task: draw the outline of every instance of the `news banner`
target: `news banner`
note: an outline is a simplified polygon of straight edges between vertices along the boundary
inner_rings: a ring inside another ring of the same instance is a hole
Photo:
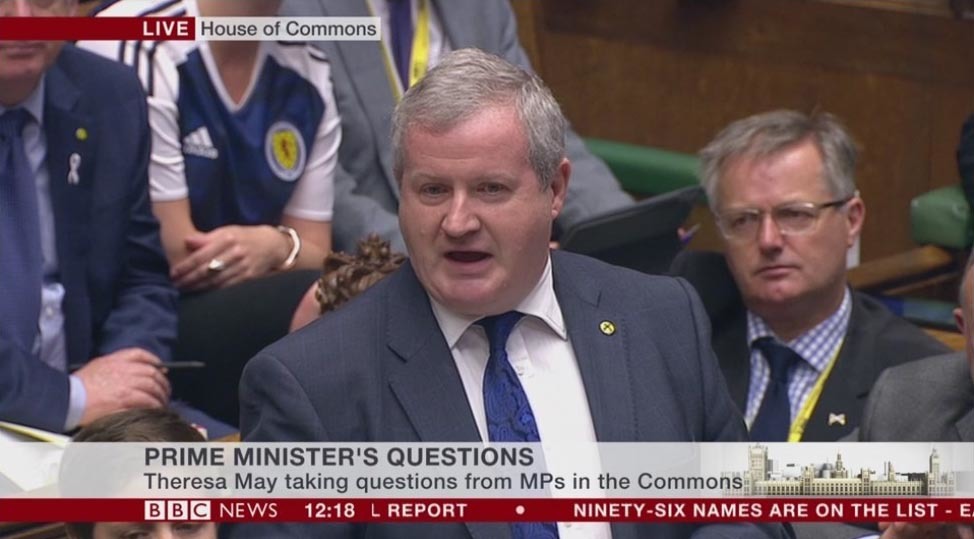
[[[0,494],[0,522],[117,521],[318,522],[446,522],[450,521],[673,522],[867,522],[890,521],[931,522],[971,522],[974,517],[974,444],[885,444],[607,443],[597,444],[429,444],[222,443],[178,444],[69,443],[64,447],[22,442],[0,442],[0,476],[16,487]]]
[[[381,39],[381,25],[379,17],[184,17],[0,17],[0,40],[117,40],[160,41],[164,40],[207,41],[277,41],[344,40],[377,41]]]

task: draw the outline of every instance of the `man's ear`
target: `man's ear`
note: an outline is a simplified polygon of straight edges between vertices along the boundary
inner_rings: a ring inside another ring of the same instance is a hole
[[[852,247],[859,236],[861,232],[865,217],[866,210],[863,200],[856,194],[847,204],[846,213],[849,229],[847,246]]]
[[[567,194],[571,169],[571,163],[567,158],[563,158],[559,164],[550,185],[553,193],[552,212],[552,219],[557,218],[563,208]]]
[[[954,320],[956,325],[961,333],[964,333],[965,323],[963,311],[960,307],[956,307],[953,311]]]

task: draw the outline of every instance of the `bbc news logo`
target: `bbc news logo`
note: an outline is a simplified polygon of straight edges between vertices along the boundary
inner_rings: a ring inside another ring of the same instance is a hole
[[[149,521],[192,521],[196,520],[207,521],[211,520],[211,502],[207,500],[145,500],[144,505],[144,520]]]

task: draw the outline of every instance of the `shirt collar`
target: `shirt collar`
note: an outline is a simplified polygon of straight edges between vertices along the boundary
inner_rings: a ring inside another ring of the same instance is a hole
[[[807,362],[820,371],[827,366],[834,348],[846,333],[851,314],[851,293],[846,286],[842,302],[834,313],[814,327],[791,341],[784,344],[796,352]],[[782,342],[774,333],[769,326],[759,315],[747,310],[747,334],[749,346],[753,348],[754,340],[765,337],[770,337]]]
[[[21,108],[25,109],[39,125],[42,125],[43,120],[45,81],[47,76],[42,76],[38,84],[32,93],[22,102],[10,107],[4,107],[0,104],[0,114],[12,109]]]
[[[541,277],[536,285],[528,295],[516,306],[514,310],[541,320],[556,334],[563,340],[567,340],[567,333],[561,309],[554,291],[550,257],[549,255]],[[434,315],[451,350],[470,326],[483,317],[479,316],[463,315],[453,312],[429,296]]]

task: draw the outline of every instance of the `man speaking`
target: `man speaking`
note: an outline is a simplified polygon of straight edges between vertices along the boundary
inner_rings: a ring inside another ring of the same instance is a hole
[[[564,203],[572,166],[565,156],[565,119],[550,92],[537,77],[474,48],[452,52],[406,93],[393,115],[394,171],[401,190],[399,217],[410,259],[401,269],[350,303],[263,351],[247,365],[241,385],[242,429],[246,441],[441,442],[505,442],[738,441],[746,438],[743,422],[729,396],[710,347],[708,322],[699,300],[684,281],[641,274],[568,253],[548,251],[551,228]],[[297,526],[237,528],[235,536],[396,537],[684,537],[696,532],[762,536],[782,530],[744,526],[697,529],[692,525],[574,524],[540,523],[341,524],[309,530]]]

